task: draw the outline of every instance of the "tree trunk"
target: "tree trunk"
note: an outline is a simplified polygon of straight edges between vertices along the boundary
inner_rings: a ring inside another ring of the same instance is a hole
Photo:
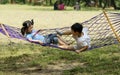
[[[116,6],[115,0],[110,0],[112,1],[108,0],[105,0],[105,1],[103,9],[105,9],[107,5],[109,8],[110,6],[114,7],[115,10],[120,10],[120,8]]]
[[[31,4],[32,2],[32,0],[28,0],[28,3]]]
[[[102,1],[104,0],[99,0],[99,7],[102,7]]]
[[[95,2],[95,7],[98,7],[98,0],[94,0]]]
[[[117,7],[115,1],[116,0],[111,0],[111,4],[114,8],[116,11]]]
[[[14,0],[9,0],[10,3],[13,4],[15,3]]]
[[[26,4],[26,0],[22,0],[23,4]]]
[[[50,5],[54,4],[52,2],[52,0],[50,0]]]
[[[77,0],[77,1],[79,4],[81,0]]]
[[[85,6],[90,6],[90,0],[85,0],[86,3]]]
[[[104,0],[104,4],[103,9],[105,9],[107,5],[107,0]]]

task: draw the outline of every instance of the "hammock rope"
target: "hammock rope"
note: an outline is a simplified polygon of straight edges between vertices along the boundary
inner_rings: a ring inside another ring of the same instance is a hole
[[[118,44],[120,41],[120,16],[119,18],[120,14],[120,13],[112,13],[108,12],[105,12],[101,13],[99,15],[95,16],[92,18],[86,21],[82,22],[82,24],[83,26],[88,28],[88,35],[90,36],[91,40],[91,49],[96,48],[102,47],[108,45],[114,44]],[[0,32],[5,35],[7,35],[5,31],[6,30],[9,35],[10,38],[15,38],[25,40],[29,41],[24,37],[23,37],[20,31],[20,28],[14,27],[8,25],[2,24],[0,24]],[[37,34],[47,35],[48,34],[52,33],[56,33],[56,30],[59,30],[61,32],[68,30],[70,30],[70,27],[62,27],[64,28],[59,28],[47,29],[43,29],[38,31]],[[71,35],[63,35],[62,38],[66,41],[72,44],[75,44],[75,40],[73,39]],[[2,25],[4,26],[5,30],[3,29]],[[49,45],[49,46],[56,47],[56,46]]]
[[[119,42],[120,42],[120,39],[118,35],[117,34],[117,33],[114,28],[112,24],[105,11],[103,11],[104,14],[112,30],[116,37]]]

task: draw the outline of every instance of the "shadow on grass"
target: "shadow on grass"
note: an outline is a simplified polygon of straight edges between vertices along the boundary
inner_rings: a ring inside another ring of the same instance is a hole
[[[0,63],[0,71],[5,72],[12,72],[24,74],[39,73],[44,73],[57,72],[61,72],[61,70],[57,69],[59,70],[55,69],[51,69],[53,68],[49,69],[47,69],[44,67],[48,65],[46,64],[47,65],[42,65],[38,62],[41,62],[34,59],[37,59],[41,57],[36,58],[38,57],[34,55],[30,55],[24,54],[23,55],[11,57],[3,58],[5,59],[0,59],[1,60]]]
[[[62,69],[64,65],[59,65],[61,63],[65,63],[66,65],[67,61],[70,61],[75,60],[73,59],[79,56],[75,53],[70,52],[66,51],[64,51],[52,48],[46,47],[48,48],[42,47],[38,46],[40,45],[27,44],[26,46],[21,44],[13,44],[11,45],[0,45],[0,46],[2,49],[0,50],[2,55],[1,54],[0,61],[0,71],[4,72],[4,73],[8,72],[12,72],[26,74],[37,73],[41,73],[56,72],[54,73],[63,71],[63,69]],[[58,65],[60,66],[55,68],[51,67],[53,66],[57,66]],[[48,68],[48,65],[52,65],[50,66]],[[69,57],[69,56],[73,56],[74,57]],[[60,62],[63,61],[65,62]]]

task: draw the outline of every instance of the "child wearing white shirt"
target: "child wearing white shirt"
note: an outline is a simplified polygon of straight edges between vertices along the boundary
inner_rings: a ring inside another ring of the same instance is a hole
[[[63,47],[70,50],[76,50],[74,51],[78,53],[84,51],[90,48],[90,38],[87,34],[88,29],[87,28],[83,28],[82,24],[78,23],[76,23],[71,26],[71,31],[62,32],[62,33],[57,31],[58,34],[63,35],[68,35],[72,34],[73,37],[76,41],[76,45],[71,45],[73,46],[67,45]]]

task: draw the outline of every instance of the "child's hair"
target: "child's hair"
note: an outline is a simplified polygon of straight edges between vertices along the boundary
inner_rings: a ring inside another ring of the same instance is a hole
[[[29,27],[29,25],[34,25],[34,23],[33,18],[31,21],[29,20],[23,22],[23,27]]]
[[[24,21],[22,25],[24,26],[21,28],[21,32],[23,36],[25,35],[26,31],[30,25],[34,25],[34,23],[33,18],[30,22],[30,20]]]
[[[82,24],[78,23],[76,23],[72,25],[71,28],[74,32],[78,32],[81,33],[83,29],[83,28]]]

